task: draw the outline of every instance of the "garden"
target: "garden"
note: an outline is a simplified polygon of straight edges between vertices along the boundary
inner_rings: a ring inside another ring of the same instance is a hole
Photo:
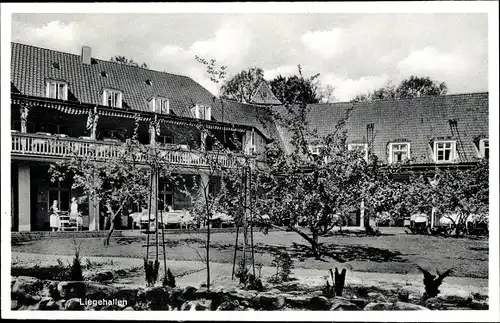
[[[271,113],[274,122],[287,131],[291,144],[287,151],[276,142],[268,144],[263,153],[267,162],[261,163],[252,155],[238,156],[222,149],[210,153],[199,146],[200,166],[190,170],[193,178],[187,186],[186,176],[179,177],[176,165],[165,159],[154,146],[141,145],[134,136],[120,147],[116,157],[102,163],[87,157],[75,156],[51,166],[52,181],[72,180],[72,188],[82,190],[81,202],[91,199],[102,202],[109,216],[110,226],[104,236],[25,240],[12,241],[12,308],[19,310],[56,309],[149,310],[381,310],[488,309],[488,237],[468,235],[471,215],[487,223],[489,202],[488,161],[484,160],[467,169],[451,168],[416,171],[411,168],[411,160],[388,165],[371,154],[348,150],[345,124],[350,112],[333,126],[331,134],[320,136],[310,128],[306,118],[308,105],[299,103]],[[156,204],[158,178],[170,181],[192,202],[190,211],[203,227],[182,234],[158,225],[158,208],[150,207],[148,217],[155,219],[155,230],[130,236],[113,236],[115,220],[130,201],[150,206]],[[354,210],[362,206],[365,220],[400,219],[415,214],[439,214],[448,219],[448,226],[453,235],[444,237],[438,234],[408,234],[397,228],[375,228],[366,221],[364,230],[339,230]],[[237,227],[221,233],[207,225],[217,213],[230,214]],[[222,80],[225,68],[215,69],[215,61],[198,60],[205,65],[213,80]],[[82,298],[93,300],[112,298],[128,300],[119,304],[81,303]],[[210,130],[200,123],[200,132],[211,137]],[[155,132],[161,124],[154,122],[150,125]],[[219,187],[214,189],[213,177],[218,179]],[[220,154],[227,156],[222,164]]]

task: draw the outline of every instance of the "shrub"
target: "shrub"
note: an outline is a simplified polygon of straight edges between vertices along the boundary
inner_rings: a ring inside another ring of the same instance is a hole
[[[247,283],[249,278],[249,272],[248,268],[245,264],[244,260],[242,259],[240,259],[237,270],[236,271],[235,276],[239,279],[239,283],[244,286],[246,286]]]
[[[154,286],[158,278],[159,263],[157,260],[153,261],[146,258],[144,258],[144,265],[145,275],[146,281],[148,286]]]
[[[293,260],[287,252],[278,252],[274,257],[272,263],[275,268],[276,266],[276,274],[273,275],[272,280],[277,282],[284,281],[288,281],[290,278],[291,271],[294,267]]]
[[[164,278],[163,281],[163,286],[176,287],[175,277],[172,273],[170,269],[171,268],[168,268]]]
[[[73,264],[71,267],[71,280],[76,281],[83,281],[83,275],[82,270],[81,261],[79,257],[79,248],[76,248],[75,251],[75,256],[73,259]]]

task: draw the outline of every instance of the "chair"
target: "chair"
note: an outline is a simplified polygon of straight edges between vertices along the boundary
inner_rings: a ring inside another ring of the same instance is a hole
[[[77,224],[76,219],[73,219],[69,216],[67,211],[61,211],[59,214],[59,231],[68,231],[77,230]]]

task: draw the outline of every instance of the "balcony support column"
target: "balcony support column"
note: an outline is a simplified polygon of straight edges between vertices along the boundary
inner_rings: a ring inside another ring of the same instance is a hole
[[[31,231],[31,195],[30,197],[31,189],[31,183],[30,181],[31,177],[30,166],[20,164],[18,174],[18,185],[19,189],[18,194],[18,208],[19,212],[18,227],[19,231]]]
[[[96,196],[94,195],[90,197],[89,198],[89,231],[98,231],[99,229],[99,202]]]
[[[27,105],[24,103],[22,103],[20,108],[21,124],[21,133],[27,133],[27,122],[29,113],[29,109]]]
[[[99,117],[97,109],[97,107],[94,107],[94,111],[89,113],[87,121],[87,129],[90,133],[90,136],[92,140],[96,140],[96,138],[97,126]]]

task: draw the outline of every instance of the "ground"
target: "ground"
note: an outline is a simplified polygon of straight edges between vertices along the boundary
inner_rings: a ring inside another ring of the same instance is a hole
[[[369,237],[361,234],[333,235],[321,239],[327,252],[322,260],[315,260],[311,255],[307,254],[306,243],[302,238],[293,232],[274,231],[265,235],[260,232],[255,232],[255,262],[264,266],[271,266],[274,252],[278,250],[286,250],[292,254],[296,270],[305,269],[313,269],[323,271],[327,275],[327,270],[335,267],[348,268],[351,272],[421,275],[415,267],[418,265],[432,271],[437,270],[444,271],[450,268],[455,268],[453,276],[488,279],[488,239],[484,237],[474,238],[448,238],[405,234],[402,229],[382,228],[383,236]],[[105,247],[101,238],[61,239],[46,239],[24,242],[12,246],[13,262],[25,253],[55,255],[61,256],[74,254],[75,243],[80,246],[81,257],[114,257],[142,259],[145,255],[146,243],[144,237],[137,236],[112,238],[110,246]],[[194,261],[202,261],[205,253],[203,248],[205,235],[201,234],[169,234],[166,238],[167,259],[186,261],[184,272],[188,272]],[[211,238],[210,260],[219,264],[232,264],[235,233],[225,233],[214,233]],[[149,250],[154,256],[154,247]]]

